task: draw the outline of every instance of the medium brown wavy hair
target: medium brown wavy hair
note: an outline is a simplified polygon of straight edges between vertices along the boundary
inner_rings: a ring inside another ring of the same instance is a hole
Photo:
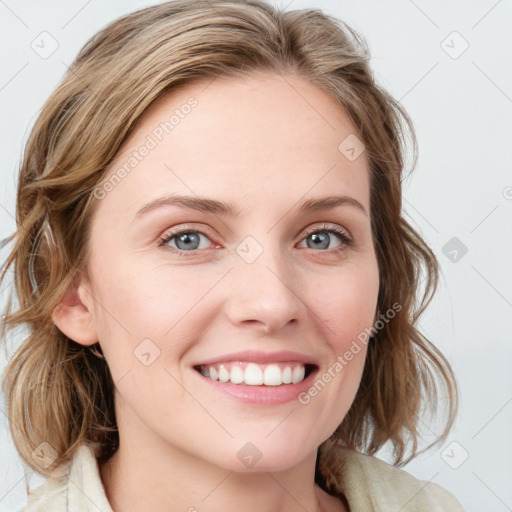
[[[43,106],[25,146],[17,184],[16,231],[4,242],[13,244],[0,273],[3,283],[12,266],[13,279],[3,319],[2,336],[17,327],[25,327],[26,337],[13,353],[3,378],[11,435],[22,460],[44,477],[59,464],[69,461],[79,443],[90,442],[98,448],[98,459],[106,460],[117,450],[119,440],[114,405],[114,387],[107,364],[90,350],[65,336],[52,322],[52,314],[85,265],[88,257],[90,220],[97,201],[93,193],[116,153],[143,114],[153,103],[175,88],[204,78],[249,76],[254,71],[292,73],[320,87],[335,98],[357,128],[369,162],[370,180],[371,225],[380,278],[378,309],[383,313],[398,302],[403,308],[371,338],[361,383],[351,409],[330,439],[322,445],[325,450],[332,441],[371,455],[389,441],[394,449],[395,464],[402,465],[418,453],[422,412],[435,411],[444,402],[443,429],[436,442],[445,439],[453,422],[457,405],[457,386],[448,361],[416,328],[417,321],[437,288],[439,269],[434,253],[402,215],[402,191],[406,150],[411,147],[414,167],[417,157],[417,144],[412,122],[402,106],[377,84],[370,69],[368,48],[363,38],[343,22],[316,9],[284,11],[258,0],[176,0],[145,8],[114,21],[93,36],[79,52],[61,82]],[[43,469],[31,454],[44,441],[59,455],[53,464]]]

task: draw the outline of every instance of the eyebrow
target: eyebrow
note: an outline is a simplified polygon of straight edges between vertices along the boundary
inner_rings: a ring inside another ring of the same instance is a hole
[[[156,199],[144,205],[136,214],[136,218],[141,217],[163,206],[176,205],[198,211],[214,214],[220,214],[230,216],[240,216],[240,210],[231,204],[222,202],[212,199],[190,196],[171,194]],[[355,207],[368,216],[365,208],[359,201],[352,197],[348,196],[330,196],[319,198],[313,198],[303,201],[298,208],[299,213],[306,214],[318,211],[331,209],[341,205],[350,205]]]

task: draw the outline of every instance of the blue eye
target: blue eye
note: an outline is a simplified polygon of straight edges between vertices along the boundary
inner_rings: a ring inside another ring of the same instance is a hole
[[[307,248],[316,250],[314,252],[339,253],[348,246],[353,245],[353,241],[346,231],[334,225],[323,225],[325,226],[311,228],[303,236],[302,241],[306,242]],[[170,232],[160,238],[159,246],[162,246],[181,256],[191,256],[199,251],[210,248],[212,243],[207,235],[201,231],[190,229],[183,229]],[[328,248],[334,236],[340,240],[339,244],[333,248]],[[201,238],[208,240],[201,247]]]
[[[206,247],[200,247],[201,237],[209,238],[203,233],[198,231],[192,231],[181,231],[177,233],[170,233],[161,239],[161,245],[167,244],[170,242],[175,241],[175,245],[177,245],[173,248],[179,251],[188,252],[208,248],[208,244]]]
[[[329,249],[329,245],[333,237],[332,238],[333,233],[337,238],[341,240],[340,244],[334,248],[330,248],[336,252],[343,250],[347,246],[351,245],[352,241],[348,234],[335,226],[328,227],[325,227],[320,229],[316,227],[308,232],[305,236],[304,240],[307,242],[308,238],[313,243],[307,244],[308,248]]]
[[[329,249],[329,245],[333,239],[332,234],[337,235],[334,238],[338,238],[342,240],[334,249],[345,244],[351,243],[347,236],[343,232],[336,229],[326,229],[324,230],[316,230],[306,236],[304,239],[309,249]],[[312,241],[309,245],[308,240]]]

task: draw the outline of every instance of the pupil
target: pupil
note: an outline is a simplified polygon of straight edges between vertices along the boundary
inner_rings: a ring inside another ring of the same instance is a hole
[[[316,247],[322,246],[322,248],[326,248],[329,244],[329,238],[327,233],[323,233],[317,234],[316,233],[311,235],[311,238],[313,242],[315,247]]]
[[[194,246],[194,242],[198,243],[198,238],[197,234],[187,233],[186,233],[179,236],[177,244],[179,249],[183,248],[183,247],[179,247],[179,243],[183,241],[184,245],[184,248],[190,248],[192,244]]]

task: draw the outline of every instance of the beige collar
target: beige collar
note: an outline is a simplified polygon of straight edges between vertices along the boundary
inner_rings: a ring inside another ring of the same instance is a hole
[[[443,512],[465,512],[452,495],[434,483],[418,481],[406,472],[371,456],[364,455],[342,447],[331,441],[322,446],[319,469],[324,478],[328,489],[333,495],[345,495],[352,512]],[[60,474],[46,480],[44,484],[30,494],[25,512],[68,512],[113,512],[104,490],[95,453],[90,445],[81,445],[77,450],[70,466],[65,467]]]

